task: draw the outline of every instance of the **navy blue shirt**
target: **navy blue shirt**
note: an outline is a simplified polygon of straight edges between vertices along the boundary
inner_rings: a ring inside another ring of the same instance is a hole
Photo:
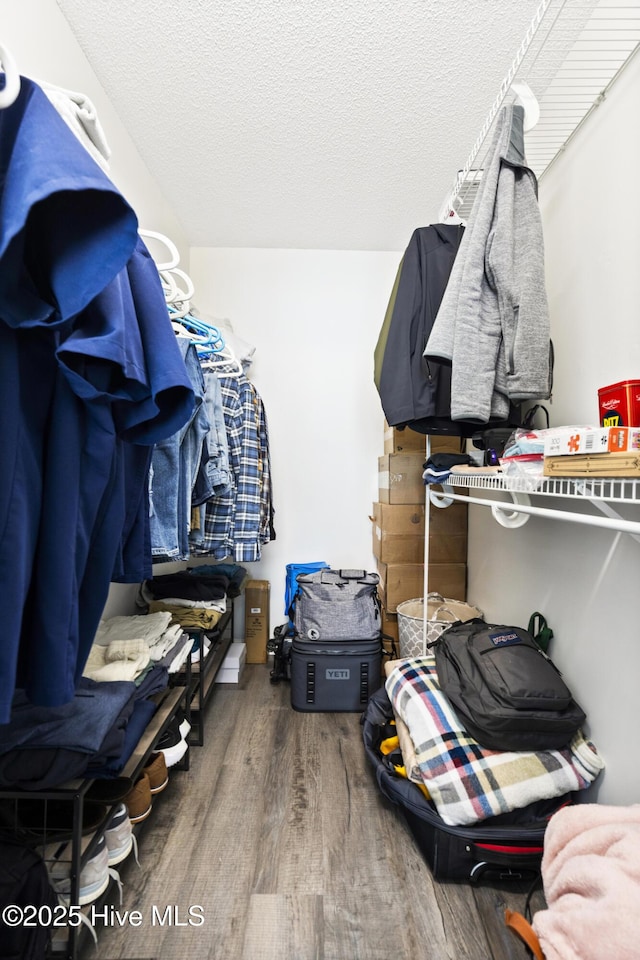
[[[0,606],[4,614],[0,643],[0,724],[8,720],[15,687],[23,688],[32,703],[55,707],[72,699],[92,642],[124,540],[136,539],[136,524],[141,524],[139,542],[144,545],[144,491],[150,444],[178,430],[193,408],[193,393],[168,317],[157,270],[137,233],[137,220],[133,210],[67,127],[38,86],[23,77],[18,100],[0,113],[0,435],[2,447],[0,478]],[[136,556],[132,564],[146,570],[145,556]]]

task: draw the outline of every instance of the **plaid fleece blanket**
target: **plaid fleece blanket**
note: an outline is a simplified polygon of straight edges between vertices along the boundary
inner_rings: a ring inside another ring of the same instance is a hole
[[[593,744],[578,731],[566,749],[533,752],[497,751],[485,749],[466,733],[448,700],[438,686],[434,657],[401,660],[387,678],[386,689],[395,712],[407,725],[416,751],[416,759],[429,794],[444,822],[451,825],[469,824],[522,807],[537,800],[548,799],[586,788],[605,766]]]

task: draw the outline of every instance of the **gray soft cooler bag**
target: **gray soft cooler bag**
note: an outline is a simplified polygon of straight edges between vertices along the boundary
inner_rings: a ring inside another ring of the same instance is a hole
[[[293,638],[291,650],[291,705],[296,711],[319,712],[364,711],[371,694],[381,686],[381,640],[317,642]]]
[[[298,587],[295,595],[293,620],[296,632],[301,639],[310,641],[361,640],[378,640],[381,635],[381,619],[377,591],[379,575],[361,570],[334,570],[327,568],[310,574],[300,574],[297,578]]]

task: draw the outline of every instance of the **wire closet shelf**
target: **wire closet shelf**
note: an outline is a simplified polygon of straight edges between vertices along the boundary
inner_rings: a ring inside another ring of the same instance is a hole
[[[554,477],[538,479],[534,481],[528,478],[463,474],[451,473],[446,486],[461,487],[477,490],[498,491],[509,493],[536,494],[542,496],[569,499],[637,504],[640,499],[640,479],[630,478],[617,478],[579,477],[563,478]]]
[[[465,164],[458,172],[451,190],[442,206],[439,219],[445,222],[452,212],[466,221],[472,207],[486,160],[495,119],[501,107],[517,99],[513,81],[524,82],[531,90],[539,103],[540,113],[538,121],[525,135],[527,161],[540,180],[590,114],[602,102],[611,86],[637,52],[640,45],[640,0],[542,0],[499,90]]]

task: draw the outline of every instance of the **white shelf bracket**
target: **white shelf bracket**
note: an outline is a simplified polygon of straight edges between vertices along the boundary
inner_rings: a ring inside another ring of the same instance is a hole
[[[441,509],[445,509],[452,505],[454,501],[454,499],[446,495],[447,491],[451,491],[451,486],[447,484],[441,484],[443,493],[439,490],[434,490],[430,484],[428,488],[428,495],[430,503],[434,506]]]
[[[531,507],[530,497],[526,493],[507,491],[513,505],[496,501],[490,504],[492,515],[501,526],[509,529],[513,529],[523,526],[529,519],[530,514],[516,509],[517,506]],[[434,506],[445,508],[449,506],[457,499],[463,499],[471,503],[478,502],[478,498],[471,498],[467,496],[459,497],[454,494],[453,487],[448,483],[441,484],[442,492],[430,490],[430,499]]]
[[[608,502],[590,498],[589,493],[589,488],[588,484],[576,483],[576,488],[582,491],[591,504],[607,517],[614,521],[621,521],[622,517]],[[640,533],[626,531],[627,535],[638,542],[640,542]]]
[[[495,504],[491,509],[492,514],[495,520],[502,526],[509,529],[519,528],[528,522],[530,514],[515,509],[516,506],[531,506],[530,497],[525,493],[509,492],[514,508],[510,509],[508,505]]]

